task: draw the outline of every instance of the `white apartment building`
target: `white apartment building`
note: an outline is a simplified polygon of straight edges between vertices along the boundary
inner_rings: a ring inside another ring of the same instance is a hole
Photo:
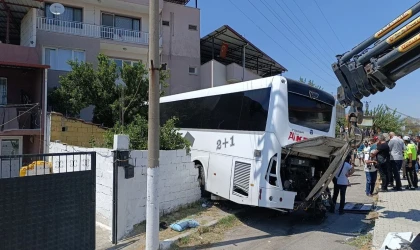
[[[140,60],[147,65],[149,36],[149,0],[67,0],[45,1],[21,0],[4,0],[5,10],[5,16],[10,15],[9,22],[3,17],[0,21],[0,42],[36,48],[42,64],[50,65],[48,72],[48,88],[59,86],[59,76],[67,73],[70,69],[67,60],[74,60],[85,61],[97,66],[97,55],[102,53],[115,60],[118,66],[123,67],[123,62],[132,64]],[[160,30],[161,64],[166,63],[170,72],[170,86],[166,93],[172,94],[199,89],[200,85],[198,71],[200,64],[200,9],[186,6],[189,0],[159,0],[161,21]],[[55,16],[49,8],[54,3],[61,3],[65,8],[64,13]],[[88,120],[90,111],[82,112],[82,118]]]

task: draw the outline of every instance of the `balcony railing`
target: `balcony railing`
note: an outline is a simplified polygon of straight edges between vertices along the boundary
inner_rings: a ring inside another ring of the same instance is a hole
[[[15,105],[0,105],[0,132],[15,130],[39,129],[41,125],[41,117],[40,106],[37,104],[31,104],[23,105],[17,104]]]
[[[149,33],[145,32],[105,26],[96,25],[78,22],[65,21],[43,17],[37,17],[37,28],[41,30],[60,33],[82,36],[86,37],[107,39],[117,41],[138,44],[148,45],[149,41]],[[160,46],[162,46],[162,37],[160,37]]]

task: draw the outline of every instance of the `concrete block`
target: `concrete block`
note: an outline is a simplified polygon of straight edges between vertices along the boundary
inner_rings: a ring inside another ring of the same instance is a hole
[[[172,159],[165,156],[163,156],[159,158],[159,164],[165,165],[170,164]]]
[[[180,150],[176,150],[176,155],[180,157],[186,156],[186,149],[182,149]]]
[[[195,182],[196,178],[195,180],[194,176],[190,176],[192,175],[188,176],[189,177],[185,178],[185,182],[183,183],[188,184],[189,184],[193,182]],[[189,188],[189,185],[188,186]]]
[[[191,168],[189,168],[189,172],[188,170],[189,175],[194,177],[198,177],[199,173],[199,169]]]
[[[191,156],[184,156],[183,155],[182,160],[183,163],[187,163],[191,162]]]
[[[116,150],[128,150],[129,148],[129,137],[128,135],[118,134],[119,135],[114,135],[113,149]]]
[[[132,150],[130,153],[130,157],[133,158],[142,158],[142,156],[143,152],[140,150]]]

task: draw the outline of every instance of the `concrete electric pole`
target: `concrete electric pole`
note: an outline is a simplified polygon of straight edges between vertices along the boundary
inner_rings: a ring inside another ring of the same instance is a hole
[[[149,0],[149,83],[149,94],[148,131],[148,157],[147,180],[147,197],[146,220],[146,250],[155,250],[159,249],[159,206],[158,193],[159,163],[159,108],[160,87],[159,82],[159,71],[160,67],[159,56],[159,0]]]

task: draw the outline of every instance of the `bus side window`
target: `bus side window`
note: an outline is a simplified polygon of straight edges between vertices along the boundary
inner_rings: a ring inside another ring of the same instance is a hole
[[[269,183],[270,185],[275,186],[280,186],[278,185],[277,170],[277,154],[275,154],[270,160],[267,170],[266,176],[265,178]]]

